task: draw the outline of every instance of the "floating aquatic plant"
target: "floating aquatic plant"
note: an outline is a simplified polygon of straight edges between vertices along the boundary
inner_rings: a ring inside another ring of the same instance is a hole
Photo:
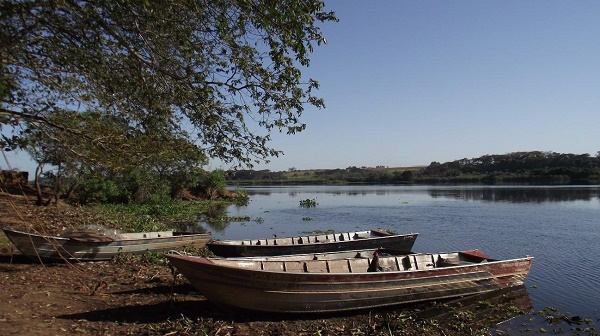
[[[300,206],[305,208],[316,207],[318,204],[316,200],[317,199],[303,199],[305,200],[300,200]]]

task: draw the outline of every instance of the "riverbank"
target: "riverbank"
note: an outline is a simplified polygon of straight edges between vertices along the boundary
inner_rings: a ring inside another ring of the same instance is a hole
[[[14,250],[4,235],[0,233],[0,302],[0,329],[2,335],[62,335],[67,334],[90,335],[442,335],[484,335],[499,322],[518,315],[528,309],[526,304],[522,307],[507,294],[467,303],[462,301],[395,308],[391,310],[371,311],[340,315],[288,317],[232,313],[221,310],[207,301],[181,276],[174,277],[164,258],[157,255],[146,255],[141,257],[123,256],[111,261],[68,264],[41,264],[25,259]],[[105,219],[92,215],[83,209],[65,204],[36,207],[29,196],[4,194],[0,194],[0,213],[2,224],[21,229],[50,233],[87,223],[102,223]],[[423,318],[425,311],[438,317],[434,320]]]

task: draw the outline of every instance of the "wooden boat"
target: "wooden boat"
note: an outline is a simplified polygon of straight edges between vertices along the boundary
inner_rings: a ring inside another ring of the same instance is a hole
[[[228,260],[251,261],[290,261],[313,260],[328,260],[351,259],[355,258],[358,259],[368,259],[372,257],[374,252],[377,251],[379,257],[396,256],[404,256],[410,254],[414,254],[414,252],[408,252],[384,248],[372,249],[353,250],[329,252],[312,253],[269,256],[239,257],[227,257]],[[214,258],[223,258],[221,257],[211,257]]]
[[[130,233],[122,233],[113,237],[91,232],[76,232],[67,237],[41,235],[19,231],[8,228],[2,228],[5,234],[17,249],[24,255],[35,260],[45,260],[92,261],[109,260],[121,253],[142,254],[149,251],[156,252],[166,252],[170,250],[188,246],[197,248],[204,247],[211,237],[211,233],[188,233],[172,231]]]
[[[407,253],[411,251],[418,234],[416,233],[397,235],[378,229],[376,230],[336,233],[280,238],[233,240],[219,240],[207,242],[207,246],[216,256],[229,257],[271,256],[278,255],[302,254],[350,250],[388,248]]]
[[[313,260],[279,261],[198,257],[169,254],[165,255],[174,267],[189,280],[191,284],[209,300],[221,307],[275,313],[302,313],[335,312],[364,309],[456,297],[492,291],[524,284],[532,262],[533,257],[505,260],[494,260],[477,250],[445,253],[428,253],[399,256],[381,257],[376,253],[369,259],[355,258],[332,260]]]

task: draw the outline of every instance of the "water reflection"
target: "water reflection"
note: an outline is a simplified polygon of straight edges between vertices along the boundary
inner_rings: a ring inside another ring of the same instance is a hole
[[[487,330],[491,333],[503,335],[502,330],[510,330],[501,324],[516,317],[524,317],[531,314],[534,306],[525,285],[479,294],[438,302],[431,302],[419,304],[410,304],[402,308],[389,311],[387,315],[402,314],[400,320],[408,315],[418,320],[434,321],[440,328],[460,334],[472,334],[473,330]]]
[[[440,303],[429,304],[415,312],[415,317],[421,319],[432,319],[437,321],[441,324],[446,324],[456,326],[457,321],[461,321],[466,323],[465,328],[470,328],[474,330],[479,330],[487,328],[502,329],[501,323],[516,317],[530,314],[533,310],[533,303],[525,286],[518,286],[490,292],[458,298]]]
[[[558,187],[506,186],[290,186],[288,187],[252,187],[248,188],[249,195],[271,196],[273,194],[287,193],[292,198],[302,196],[308,193],[313,194],[322,194],[336,196],[367,196],[371,195],[384,196],[399,194],[420,194],[427,195],[433,198],[443,198],[478,201],[522,203],[527,202],[539,203],[552,202],[589,201],[595,199],[600,199],[600,186],[562,186]]]
[[[457,199],[479,201],[500,202],[521,203],[530,202],[534,203],[557,202],[589,201],[595,198],[600,198],[600,191],[596,189],[555,188],[509,188],[505,189],[499,188],[482,188],[480,189],[460,189],[438,190],[429,190],[429,195],[433,198],[453,198]]]
[[[204,223],[214,232],[224,232],[226,228],[231,224],[227,220],[227,214],[228,204],[224,203],[217,203],[215,204],[210,204],[205,212],[199,216],[199,221]]]
[[[398,186],[302,186],[296,187],[291,186],[287,187],[250,187],[248,191],[249,195],[269,196],[273,194],[286,193],[291,197],[297,197],[302,194],[310,193],[315,194],[326,194],[336,196],[366,196],[370,195],[383,196],[398,194],[413,194],[424,193],[433,198],[445,198],[480,201],[520,203],[529,202],[537,203],[552,202],[589,201],[593,199],[600,199],[600,188],[596,186],[581,186],[535,187],[527,186],[523,187],[489,186]]]

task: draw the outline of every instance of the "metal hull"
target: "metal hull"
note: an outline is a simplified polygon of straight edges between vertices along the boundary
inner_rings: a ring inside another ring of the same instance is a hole
[[[457,266],[441,266],[437,268],[376,272],[367,272],[364,268],[354,272],[346,271],[342,268],[336,268],[333,273],[306,273],[307,267],[302,271],[268,271],[256,269],[250,269],[255,261],[241,262],[236,266],[217,264],[218,260],[205,258],[167,255],[171,263],[181,273],[209,300],[218,305],[232,308],[277,313],[304,313],[348,311],[462,296],[522,285],[527,277],[532,261],[531,257],[502,261],[490,261]],[[407,257],[392,257],[399,266],[403,263],[397,259]],[[309,261],[298,261],[298,263],[313,263]],[[340,264],[346,261],[351,264],[349,260],[339,260]],[[293,267],[290,261],[288,269]]]
[[[246,240],[236,240],[214,241],[208,243],[207,246],[215,255],[225,257],[239,257],[270,256],[296,254],[303,254],[351,250],[355,250],[377,248],[385,248],[392,249],[400,253],[410,253],[418,235],[417,233],[398,235],[387,234],[383,231],[377,230],[372,230],[368,231],[348,232],[322,235],[295,237]]]
[[[167,252],[172,249],[176,249],[188,246],[199,248],[205,246],[211,236],[210,234],[178,234],[171,231],[123,234],[124,238],[110,242],[81,241],[63,237],[49,236],[34,234],[3,228],[4,233],[18,250],[24,255],[32,259],[37,260],[97,261],[109,260],[121,253],[142,254],[149,251],[156,252]]]

